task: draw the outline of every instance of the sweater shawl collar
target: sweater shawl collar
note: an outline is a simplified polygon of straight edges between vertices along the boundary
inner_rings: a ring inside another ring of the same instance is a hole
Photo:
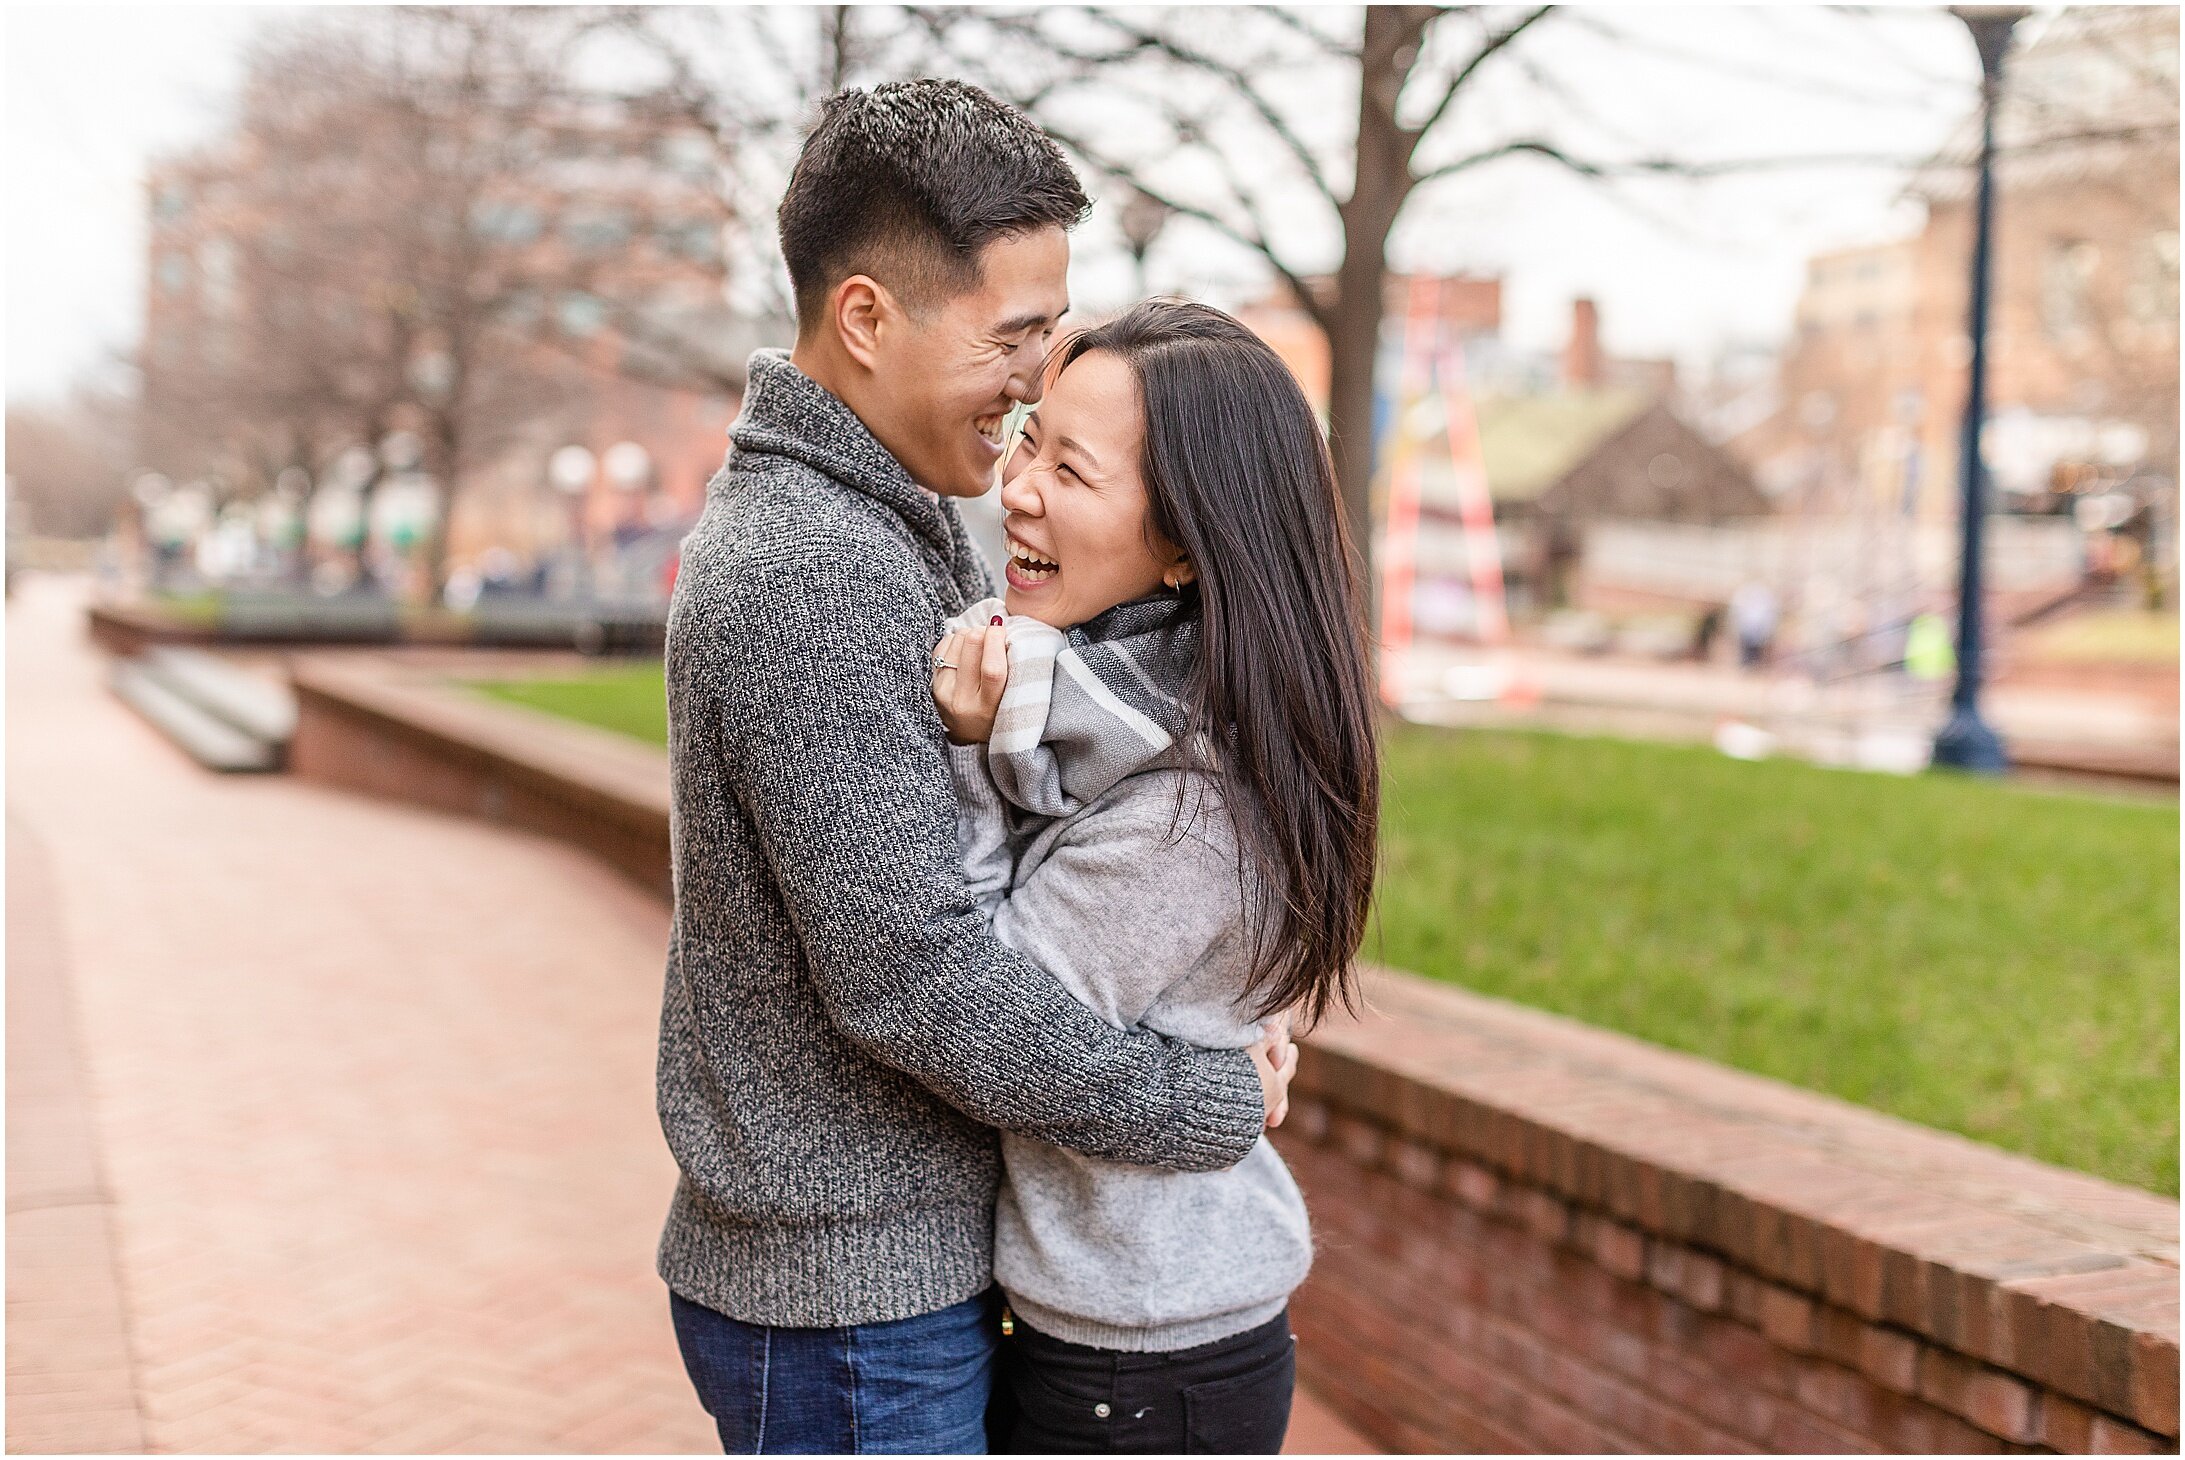
[[[1131,774],[1150,769],[1212,763],[1204,747],[1193,757],[1182,753],[1188,718],[1184,698],[1199,645],[1199,621],[1176,596],[1162,594],[1117,606],[1065,633],[1030,617],[1007,615],[998,598],[975,604],[950,626],[968,629],[1003,613],[1009,656],[1008,680],[986,752],[988,768],[1002,797],[1020,809],[1049,817],[1072,814]]]
[[[910,533],[942,593],[949,613],[991,589],[989,569],[970,539],[952,502],[923,490],[844,402],[799,369],[784,350],[766,347],[750,356],[742,409],[729,434],[736,452],[779,456],[800,463],[891,512]]]

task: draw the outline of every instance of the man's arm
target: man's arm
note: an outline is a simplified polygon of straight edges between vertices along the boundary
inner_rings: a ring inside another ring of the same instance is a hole
[[[1210,1051],[1102,1022],[1046,973],[994,939],[966,888],[958,862],[954,799],[928,680],[930,607],[899,567],[853,541],[807,542],[747,570],[728,618],[713,631],[723,674],[722,732],[737,796],[754,822],[824,1002],[844,1035],[977,1120],[1109,1159],[1188,1170],[1221,1169],[1242,1158],[1261,1135],[1265,1112],[1259,1075],[1244,1051]]]
[[[989,920],[1009,889],[1015,866],[1009,843],[1008,809],[987,769],[984,743],[964,745],[949,744],[946,754],[958,807],[957,825],[960,860],[966,891],[981,915]]]

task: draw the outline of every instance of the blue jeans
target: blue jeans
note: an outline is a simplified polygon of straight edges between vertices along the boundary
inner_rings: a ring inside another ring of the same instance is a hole
[[[990,1292],[932,1313],[890,1322],[831,1328],[770,1327],[737,1321],[671,1293],[671,1314],[685,1367],[729,1454],[816,1453],[984,1454],[988,1450],[986,1423],[999,1335],[999,1294]]]

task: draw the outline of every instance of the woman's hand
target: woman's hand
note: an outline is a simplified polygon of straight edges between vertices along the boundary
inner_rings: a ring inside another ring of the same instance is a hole
[[[1286,1117],[1288,1108],[1288,1088],[1297,1066],[1298,1050],[1289,1038],[1288,1017],[1284,1014],[1262,1023],[1264,1037],[1248,1049],[1259,1076],[1266,1110],[1265,1123],[1269,1130],[1280,1126]]]
[[[951,742],[962,745],[984,743],[990,736],[1007,679],[1007,645],[998,616],[991,625],[949,633],[935,652],[932,687],[936,706]]]

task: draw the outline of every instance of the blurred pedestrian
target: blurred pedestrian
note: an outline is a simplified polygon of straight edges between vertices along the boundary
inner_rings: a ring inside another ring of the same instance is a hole
[[[1779,611],[1776,595],[1768,585],[1757,580],[1748,580],[1733,592],[1729,607],[1733,630],[1737,641],[1740,666],[1749,669],[1765,664],[1777,628]]]
[[[1906,672],[1916,679],[1933,682],[1948,678],[1954,673],[1956,665],[1951,631],[1946,619],[1932,611],[1919,614],[1912,621],[1908,630],[1904,658]]]
[[[1721,604],[1710,604],[1696,622],[1693,633],[1692,656],[1697,662],[1706,663],[1712,660],[1715,643],[1719,635],[1725,614],[1725,606]]]

